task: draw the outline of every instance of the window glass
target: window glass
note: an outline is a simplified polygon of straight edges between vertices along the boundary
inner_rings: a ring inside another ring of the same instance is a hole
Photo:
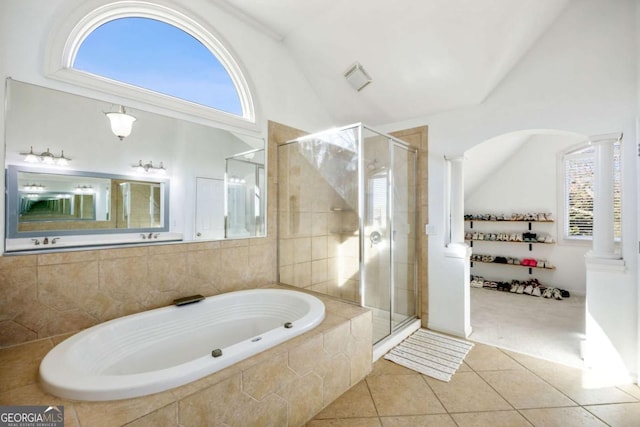
[[[181,99],[237,115],[243,114],[240,98],[234,83],[226,69],[214,54],[198,40],[183,30],[159,20],[137,17],[129,17],[111,20],[92,31],[83,41],[79,48],[73,63],[72,68]]]
[[[565,154],[563,162],[565,183],[565,191],[564,222],[565,226],[564,235],[565,239],[580,239],[591,240],[593,233],[593,195],[595,156],[594,149],[591,145]],[[618,240],[621,236],[621,202],[620,157],[620,144],[615,143],[614,150],[614,236]]]

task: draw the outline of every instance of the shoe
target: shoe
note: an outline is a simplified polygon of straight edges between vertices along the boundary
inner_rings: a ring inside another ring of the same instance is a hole
[[[561,289],[560,290],[561,296],[564,298],[569,298],[570,296],[570,295],[569,291]]]
[[[521,294],[523,294],[524,293],[525,285],[526,284],[520,283],[519,283],[517,288],[516,293]]]
[[[532,292],[532,296],[540,297],[542,293],[541,291],[541,287],[539,286],[534,286]]]
[[[516,293],[519,283],[517,280],[513,280],[511,283],[510,292],[512,293]]]
[[[533,285],[530,283],[528,283],[525,287],[523,291],[523,293],[530,295],[532,294],[533,289]]]
[[[554,242],[552,237],[549,235],[548,234],[545,238],[544,243],[552,243]]]
[[[553,288],[546,288],[542,293],[542,297],[547,298],[551,298],[553,293]]]
[[[560,289],[555,288],[552,292],[552,297],[557,300],[562,300],[563,298],[561,294],[561,293]]]

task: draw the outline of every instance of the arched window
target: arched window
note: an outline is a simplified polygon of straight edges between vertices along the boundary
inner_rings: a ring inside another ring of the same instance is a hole
[[[57,56],[55,40],[52,53],[54,63],[49,63],[50,75],[80,84],[180,111],[227,121],[237,118],[245,122],[255,123],[255,110],[247,82],[238,64],[229,52],[210,31],[196,21],[177,11],[161,5],[133,0],[125,0],[103,6],[88,13],[68,32],[61,55]],[[62,63],[55,64],[56,58],[62,58]]]
[[[157,92],[233,114],[242,116],[242,108],[238,92],[231,77],[216,56],[194,37],[180,29],[164,22],[153,19],[137,17],[129,17],[112,20],[103,24],[94,30],[82,41],[76,54],[72,65],[74,69]]]

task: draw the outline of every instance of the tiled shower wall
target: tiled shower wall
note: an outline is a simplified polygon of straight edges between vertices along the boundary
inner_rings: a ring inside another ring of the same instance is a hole
[[[279,266],[280,282],[338,297],[355,302],[359,301],[359,258],[357,199],[345,200],[300,153],[297,143],[279,146],[279,203],[278,207],[279,227]],[[357,174],[344,171],[345,188],[349,183],[357,182]]]

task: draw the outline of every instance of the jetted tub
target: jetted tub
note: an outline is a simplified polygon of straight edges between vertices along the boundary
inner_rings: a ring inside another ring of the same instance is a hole
[[[324,320],[325,310],[323,302],[314,296],[298,291],[275,289],[257,289],[217,295],[189,305],[164,307],[112,320],[84,330],[55,346],[42,361],[40,367],[40,381],[46,391],[59,397],[88,401],[114,400],[148,395],[182,385],[206,376],[312,329]]]

